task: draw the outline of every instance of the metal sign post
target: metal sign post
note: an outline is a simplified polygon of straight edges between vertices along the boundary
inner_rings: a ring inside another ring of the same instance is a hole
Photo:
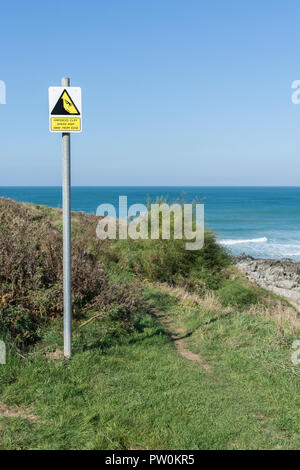
[[[58,132],[62,133],[63,169],[62,175],[63,191],[63,286],[64,308],[64,356],[70,359],[72,352],[72,282],[71,259],[71,216],[70,193],[70,181],[71,177],[70,170],[70,134],[81,132],[82,126],[81,97],[81,89],[78,87],[70,87],[70,78],[62,78],[61,83],[61,87],[49,87],[49,114],[50,132]]]
[[[70,197],[70,133],[62,133],[63,168],[62,176],[63,190],[63,278],[64,312],[64,355],[67,359],[71,357],[72,349],[72,290],[71,255],[71,220]],[[70,78],[62,78],[61,83],[63,87],[70,87]]]

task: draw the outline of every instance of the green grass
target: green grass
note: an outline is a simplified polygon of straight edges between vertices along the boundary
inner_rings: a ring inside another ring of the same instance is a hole
[[[217,291],[217,295],[221,303],[224,307],[231,306],[235,307],[238,309],[242,309],[258,303],[259,296],[252,288],[245,286],[243,282],[239,280],[226,280],[222,285]]]
[[[169,338],[151,315],[145,313],[133,333],[114,340],[109,333],[109,324],[94,322],[86,327],[84,332],[75,325],[74,348],[72,361],[47,360],[42,353],[61,342],[59,321],[45,335],[38,347],[24,359],[9,353],[8,364],[0,369],[1,401],[11,406],[30,407],[32,412],[40,417],[39,422],[32,424],[21,418],[0,418],[1,449],[200,449],[295,449],[299,447],[300,402],[299,369],[290,362],[291,345],[294,335],[287,330],[278,336],[278,325],[272,320],[238,311],[229,316],[209,323],[217,313],[202,312],[155,288],[148,288],[144,294],[151,306],[158,308],[184,328],[197,327],[185,340],[188,347],[199,354],[212,370],[207,373],[197,364],[179,356]]]

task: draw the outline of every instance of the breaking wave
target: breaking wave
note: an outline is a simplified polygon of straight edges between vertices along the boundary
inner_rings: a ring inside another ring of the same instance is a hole
[[[244,239],[238,239],[236,240],[232,239],[224,240],[220,240],[220,244],[228,246],[236,245],[240,244],[259,243],[264,243],[268,242],[268,239],[265,237],[261,237],[263,238]]]

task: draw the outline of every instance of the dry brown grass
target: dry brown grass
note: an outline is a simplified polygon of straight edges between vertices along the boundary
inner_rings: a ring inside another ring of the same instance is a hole
[[[9,407],[6,405],[2,403],[0,403],[0,417],[11,418],[20,418],[25,420],[31,423],[36,423],[39,421],[39,417],[33,414],[29,408],[13,407]]]
[[[233,309],[229,307],[223,307],[213,291],[207,291],[203,297],[195,293],[188,292],[184,287],[174,287],[164,283],[157,283],[156,286],[160,288],[164,291],[174,296],[178,300],[180,304],[192,306],[201,308],[208,311],[218,311],[222,310],[222,313],[227,313]]]
[[[284,303],[278,298],[274,305],[274,298],[270,303],[266,305],[260,304],[250,306],[248,312],[253,315],[261,315],[267,317],[273,318],[282,325],[285,323],[287,323],[295,327],[300,327],[300,322],[298,316],[297,311],[294,307]]]
[[[295,307],[271,294],[266,294],[261,298],[262,302],[248,307],[246,312],[252,315],[259,315],[275,319],[280,325],[287,323],[294,327],[300,327],[300,320],[297,311]],[[174,287],[164,283],[157,283],[156,285],[165,292],[169,293],[177,299],[181,305],[198,307],[205,311],[213,311],[224,314],[234,311],[233,308],[229,306],[225,307],[222,306],[214,291],[208,291],[204,296],[200,296],[194,293],[188,291],[182,287]]]

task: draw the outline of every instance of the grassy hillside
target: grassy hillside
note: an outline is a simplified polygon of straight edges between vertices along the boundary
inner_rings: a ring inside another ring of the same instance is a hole
[[[61,263],[62,239],[61,214],[59,210],[0,199],[0,338],[5,340],[8,347],[7,364],[0,366],[0,446],[4,449],[67,449],[71,448],[88,449],[266,449],[299,448],[300,441],[299,430],[299,367],[291,363],[291,343],[300,337],[296,311],[285,301],[248,282],[229,262],[228,256],[215,242],[212,234],[207,233],[204,250],[196,253],[186,252],[182,242],[144,241],[129,241],[101,242],[95,237],[96,217],[78,213],[73,215],[74,354],[71,360],[65,361],[62,356],[62,267]]]

